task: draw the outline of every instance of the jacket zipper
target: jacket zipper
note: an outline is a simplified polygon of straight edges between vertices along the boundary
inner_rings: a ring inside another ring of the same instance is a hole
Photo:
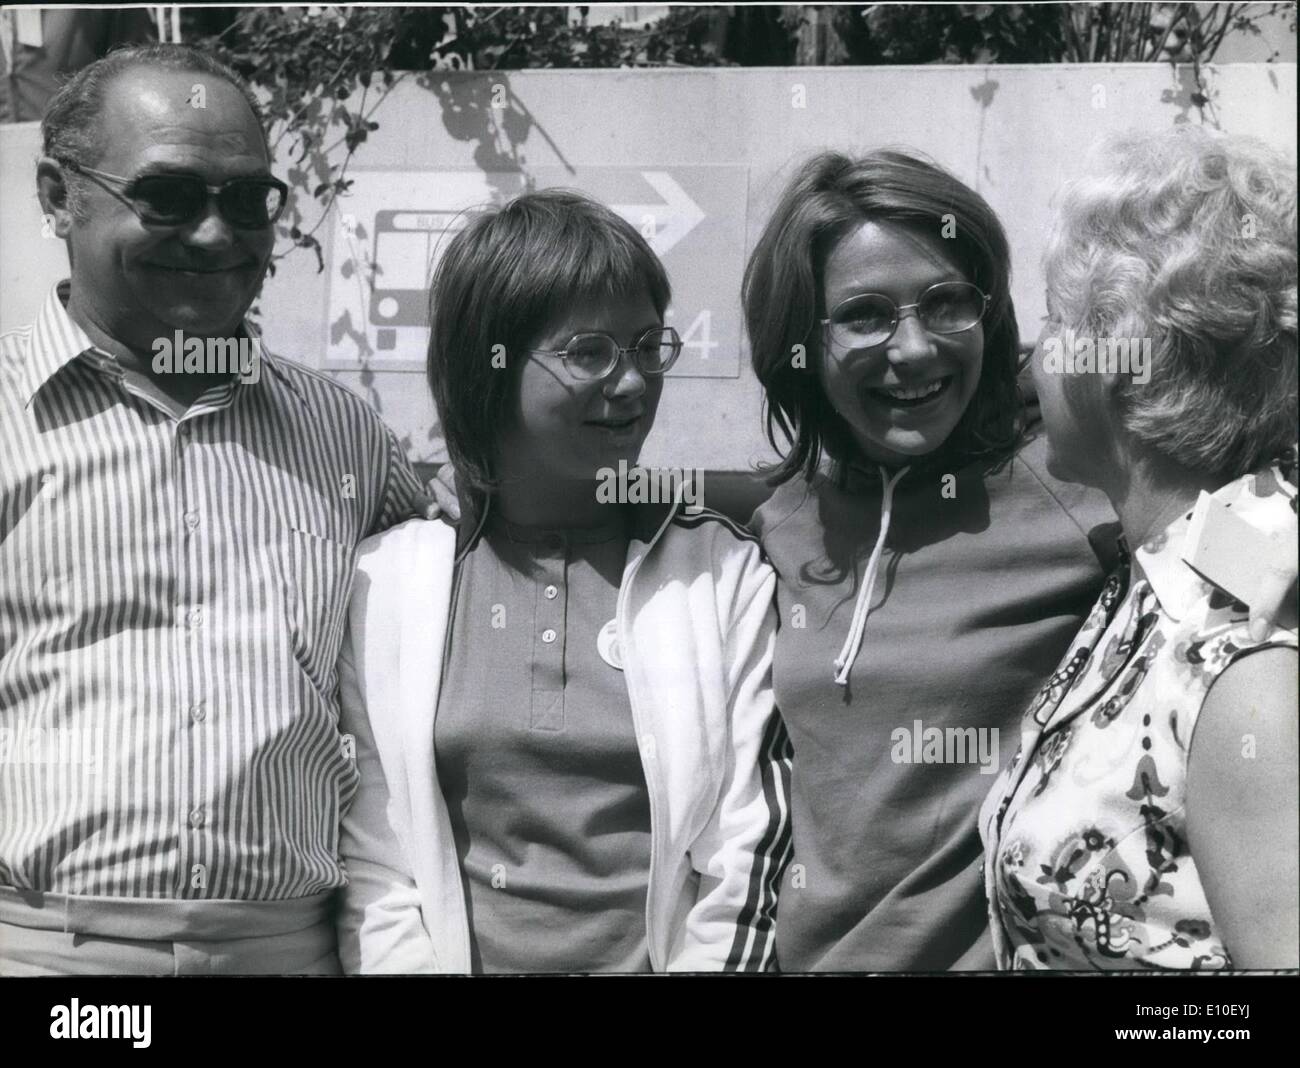
[[[652,774],[651,762],[658,759],[656,753],[652,758],[647,755],[646,739],[655,745],[655,735],[643,732],[644,721],[639,711],[639,694],[635,683],[630,626],[627,621],[626,607],[635,578],[642,564],[657,544],[676,512],[678,503],[674,501],[668,518],[659,528],[639,557],[633,562],[622,582],[616,607],[617,627],[634,727],[637,737],[637,746],[647,787],[651,827],[651,846],[645,909],[647,945],[652,969],[657,972],[664,972],[666,962],[659,958],[651,905],[658,862],[661,852],[660,834],[662,822],[658,812],[657,795],[658,776]]]

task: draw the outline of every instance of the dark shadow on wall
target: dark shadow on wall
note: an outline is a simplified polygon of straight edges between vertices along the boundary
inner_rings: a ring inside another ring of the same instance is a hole
[[[985,133],[991,107],[1001,83],[991,78],[986,69],[983,79],[980,83],[969,88],[970,95],[980,106],[980,114],[977,138],[976,160],[977,174],[981,175],[983,180],[993,182],[993,177],[984,159]]]
[[[528,159],[521,148],[535,130],[569,173],[576,173],[557,143],[537,121],[522,99],[514,91],[507,71],[481,73],[436,71],[420,74],[415,83],[434,95],[439,103],[444,128],[455,140],[476,143],[473,156],[475,164],[488,175],[517,174],[523,179],[504,182],[497,178],[489,178],[503,200],[534,188],[536,184],[528,171]]]
[[[1179,110],[1173,121],[1176,126],[1197,121],[1216,130],[1221,128],[1215,102],[1218,92],[1215,86],[1215,71],[1213,67],[1184,64],[1170,65],[1173,85],[1162,92],[1160,102],[1171,104]]]

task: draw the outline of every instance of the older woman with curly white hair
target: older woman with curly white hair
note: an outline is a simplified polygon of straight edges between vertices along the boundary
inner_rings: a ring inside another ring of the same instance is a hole
[[[1019,751],[992,789],[981,814],[990,920],[1002,968],[1194,970],[1297,967],[1297,811],[1297,635],[1286,615],[1253,632],[1239,591],[1219,587],[1185,561],[1196,556],[1193,514],[1222,507],[1277,545],[1296,544],[1296,494],[1278,459],[1293,451],[1297,424],[1297,252],[1295,167],[1258,141],[1186,126],[1162,135],[1128,134],[1104,145],[1092,170],[1066,187],[1045,263],[1049,315],[1032,363],[1056,475],[1103,489],[1122,524],[1121,563],[1064,660],[1024,716]],[[1238,572],[1257,563],[1244,542],[1239,546]]]

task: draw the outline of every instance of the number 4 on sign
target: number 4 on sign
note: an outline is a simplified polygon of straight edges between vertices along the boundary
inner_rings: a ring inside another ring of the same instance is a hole
[[[682,336],[683,347],[688,350],[698,350],[698,359],[707,360],[713,349],[719,347],[720,343],[712,340],[711,333],[711,310],[703,310],[695,318]]]

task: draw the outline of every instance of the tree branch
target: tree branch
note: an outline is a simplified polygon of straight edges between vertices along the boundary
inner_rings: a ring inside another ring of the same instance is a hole
[[[1168,41],[1178,23],[1185,18],[1189,4],[1179,4],[1169,23],[1151,55],[1150,59],[1158,62],[1163,52]]]
[[[1225,36],[1232,27],[1241,10],[1248,5],[1242,4],[1235,5],[1230,3],[1223,8],[1223,23],[1207,44],[1204,50],[1203,57],[1206,62],[1212,61]],[[1216,7],[1215,12],[1219,11]]]

